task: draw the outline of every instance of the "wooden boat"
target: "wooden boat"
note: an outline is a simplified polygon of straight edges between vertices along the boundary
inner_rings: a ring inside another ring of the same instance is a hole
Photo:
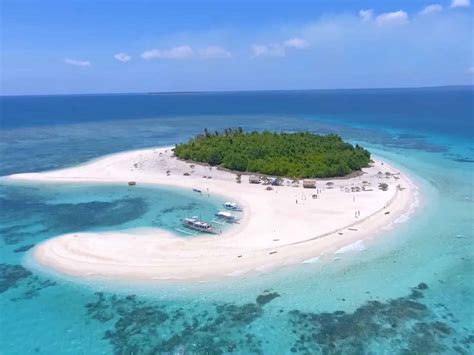
[[[212,225],[199,219],[197,216],[194,216],[190,218],[183,218],[181,221],[182,225],[186,227],[187,228],[195,230],[206,233],[214,234],[215,233],[212,227]]]
[[[220,211],[214,215],[219,219],[223,220],[230,223],[234,223],[237,222],[237,217],[232,214],[231,212],[223,211]]]
[[[230,201],[226,202],[223,205],[226,209],[236,211],[241,211],[241,209],[238,205],[238,204],[234,202],[228,202]]]

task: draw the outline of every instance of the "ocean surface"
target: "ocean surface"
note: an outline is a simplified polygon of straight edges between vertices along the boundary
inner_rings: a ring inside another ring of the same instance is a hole
[[[446,88],[416,89],[147,94],[0,97],[0,175],[52,169],[74,165],[102,155],[132,149],[176,144],[207,128],[213,130],[241,126],[244,130],[309,131],[317,133],[338,133],[351,142],[362,144],[374,154],[389,160],[412,177],[419,186],[419,203],[411,214],[401,218],[369,241],[355,243],[324,259],[313,258],[304,263],[269,272],[263,269],[254,274],[205,283],[135,283],[120,284],[98,280],[88,283],[55,275],[33,265],[28,252],[38,242],[60,234],[76,231],[158,227],[174,231],[179,225],[179,218],[197,214],[209,219],[222,202],[218,197],[205,198],[191,191],[143,186],[132,188],[120,185],[29,184],[0,181],[0,354],[389,354],[472,354],[474,349],[474,90],[471,86]],[[182,234],[182,238],[200,238]]]

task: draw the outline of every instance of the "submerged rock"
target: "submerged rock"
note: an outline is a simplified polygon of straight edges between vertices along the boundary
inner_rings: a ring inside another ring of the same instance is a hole
[[[17,253],[24,252],[29,250],[35,246],[35,244],[27,244],[29,245],[25,245],[21,247],[14,249],[14,252]]]
[[[18,282],[32,275],[31,272],[20,265],[15,265],[2,263],[0,266],[0,294],[8,290],[8,289],[17,287]]]
[[[270,302],[274,299],[281,296],[278,293],[274,292],[272,293],[268,293],[259,295],[256,300],[257,304],[262,306]]]

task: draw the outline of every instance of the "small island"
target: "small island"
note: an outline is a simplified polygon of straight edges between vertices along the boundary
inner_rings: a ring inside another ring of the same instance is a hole
[[[183,228],[200,229],[190,238],[171,230],[148,228],[125,230],[80,232],[76,231],[49,239],[31,248],[32,262],[62,274],[89,279],[95,277],[124,280],[205,280],[223,277],[237,277],[244,274],[266,272],[270,269],[296,263],[332,262],[340,259],[343,253],[363,250],[368,240],[381,230],[391,228],[404,221],[417,205],[417,189],[409,177],[387,162],[371,157],[369,152],[360,146],[348,144],[336,135],[321,136],[309,133],[284,133],[258,132],[244,133],[242,129],[227,130],[221,133],[204,132],[185,143],[170,147],[153,148],[117,153],[74,167],[53,171],[12,175],[9,179],[27,181],[115,184],[134,189],[136,185],[156,185],[181,189],[198,198],[206,199],[220,195],[223,206],[216,207],[216,215],[228,222],[230,217],[237,216],[238,222],[217,233],[208,233],[212,220],[198,221],[183,214]],[[234,214],[235,206],[239,207],[238,215]],[[230,207],[233,211],[218,211]],[[250,179],[240,179],[246,174]]]
[[[233,171],[257,173],[269,175],[290,177],[294,179],[303,178],[319,178],[342,177],[369,166],[370,160],[370,152],[358,145],[354,146],[345,142],[337,134],[318,135],[307,132],[289,133],[274,133],[267,131],[246,133],[239,127],[238,129],[225,129],[223,133],[216,131],[212,134],[207,130],[202,134],[190,139],[187,143],[179,144],[175,147],[174,153],[178,158],[225,168]]]

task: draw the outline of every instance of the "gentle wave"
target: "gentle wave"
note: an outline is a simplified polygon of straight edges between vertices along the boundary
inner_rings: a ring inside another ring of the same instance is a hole
[[[334,254],[340,254],[355,251],[362,251],[366,250],[366,248],[362,240],[360,240],[341,248],[337,250]]]

